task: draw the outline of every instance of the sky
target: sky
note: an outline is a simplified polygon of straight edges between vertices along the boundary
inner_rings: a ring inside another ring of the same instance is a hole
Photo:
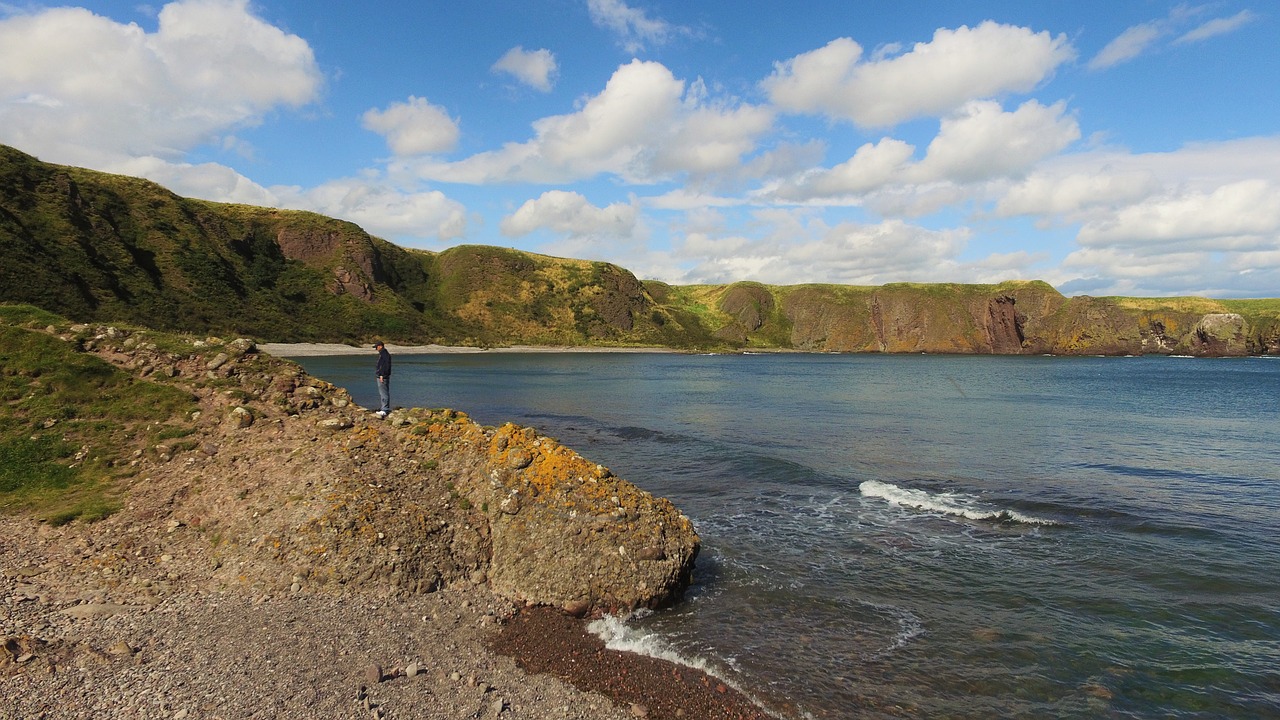
[[[106,0],[78,5],[0,0],[0,141],[45,161],[145,177],[188,197],[318,212],[347,220],[400,246],[437,251],[460,244],[482,244],[619,264],[642,278],[687,285],[752,280],[771,284],[1047,281],[1067,295],[1280,297],[1280,5],[1264,0],[1155,1],[895,0],[549,0],[437,2],[300,0],[178,0],[164,4]]]

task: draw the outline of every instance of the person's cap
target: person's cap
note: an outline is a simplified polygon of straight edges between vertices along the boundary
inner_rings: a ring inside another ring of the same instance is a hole
[[[383,342],[379,340],[374,343],[372,347],[376,348],[384,346]]]

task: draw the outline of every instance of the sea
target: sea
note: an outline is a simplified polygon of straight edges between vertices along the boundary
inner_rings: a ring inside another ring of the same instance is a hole
[[[615,647],[651,654],[712,672],[782,718],[1280,718],[1280,358],[1079,357],[799,354],[556,353],[397,354],[391,395],[397,407],[455,407],[486,426],[510,421],[537,428],[651,493],[669,498],[693,520],[703,542],[691,588],[675,607],[595,622],[591,628]],[[377,407],[371,355],[296,358],[311,373],[348,389],[362,406]]]

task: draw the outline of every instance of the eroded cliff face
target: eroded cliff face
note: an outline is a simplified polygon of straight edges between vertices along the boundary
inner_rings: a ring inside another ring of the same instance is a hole
[[[375,285],[386,279],[370,236],[353,227],[349,232],[342,232],[326,227],[284,224],[277,230],[276,241],[285,259],[300,261],[308,266],[330,273],[332,280],[327,287],[332,294],[349,294],[367,302],[373,299]]]
[[[806,351],[843,352],[1108,355],[1181,354],[1204,356],[1230,356],[1273,352],[1280,343],[1280,330],[1272,326],[1255,327],[1240,313],[1196,311],[1171,302],[1163,308],[1157,301],[1143,301],[1147,308],[1127,306],[1117,299],[1084,297],[1065,298],[1043,282],[990,285],[889,285],[872,288],[806,286],[791,288],[757,287],[748,303],[736,289],[725,293],[720,307],[737,310],[719,336],[747,344],[755,330],[768,330],[746,320],[756,320],[752,310],[777,299],[791,328],[790,337],[793,348]],[[1198,301],[1199,306],[1210,306],[1213,301]]]

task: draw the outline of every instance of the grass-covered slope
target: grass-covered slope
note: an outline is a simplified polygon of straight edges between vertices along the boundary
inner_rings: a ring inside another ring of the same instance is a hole
[[[191,432],[189,415],[197,407],[191,394],[167,382],[169,375],[160,367],[144,381],[93,355],[75,351],[76,346],[95,342],[90,330],[29,306],[0,306],[0,511],[26,510],[57,523],[80,517],[95,519],[115,509],[118,493],[117,481],[130,476],[132,454],[153,451],[158,445],[178,443]]]
[[[896,283],[873,287],[830,285],[771,286],[753,282],[683,287],[640,280],[620,266],[482,246],[459,246],[437,253],[405,249],[371,236],[353,224],[309,213],[190,200],[144,180],[43,163],[11,148],[0,148],[0,301],[28,303],[79,321],[124,322],[166,330],[250,336],[263,341],[366,342],[377,336],[398,342],[473,345],[651,346],[704,351],[744,348],[850,352],[894,352],[1237,355],[1280,352],[1280,300],[1161,299],[1065,297],[1043,281],[1015,281],[988,285]]]
[[[371,237],[354,225],[308,213],[212,203],[182,198],[149,181],[45,163],[0,145],[0,273],[0,300],[27,303],[82,321],[130,322],[159,329],[248,334],[282,340],[355,339],[377,334],[414,336],[423,332],[420,293],[426,276],[421,261],[406,251]]]
[[[82,321],[128,322],[166,330],[248,335],[271,341],[365,341],[376,336],[402,341],[490,345],[520,343],[662,345],[689,346],[707,338],[701,327],[687,328],[655,309],[642,284],[628,271],[608,264],[554,258],[488,247],[464,246],[437,253],[408,250],[371,236],[353,224],[309,213],[185,199],[145,180],[44,163],[9,147],[0,148],[0,301],[27,303]]]

